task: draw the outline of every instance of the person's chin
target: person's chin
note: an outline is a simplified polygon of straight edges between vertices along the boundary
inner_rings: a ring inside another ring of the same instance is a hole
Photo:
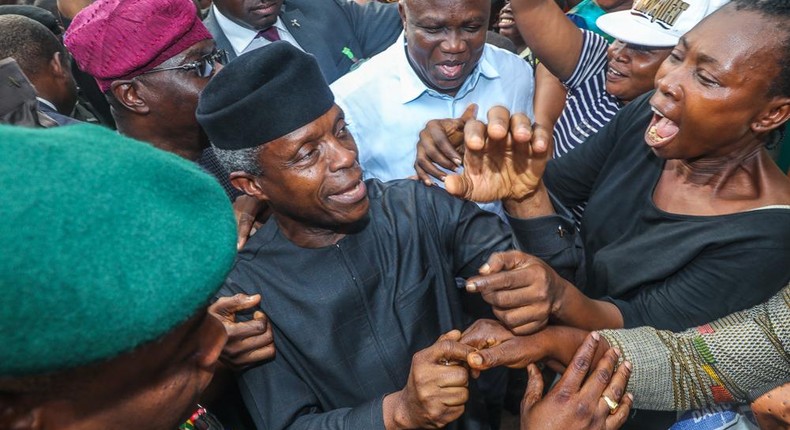
[[[438,90],[439,92],[447,94],[453,94],[459,90],[465,80],[460,78],[452,79],[448,79],[443,76],[434,76],[432,83],[434,88]]]

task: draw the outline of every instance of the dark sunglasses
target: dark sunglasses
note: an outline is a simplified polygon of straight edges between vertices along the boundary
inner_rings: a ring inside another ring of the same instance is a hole
[[[148,74],[162,71],[177,70],[183,70],[187,71],[194,70],[200,78],[209,78],[215,70],[215,63],[223,64],[226,58],[226,54],[224,50],[215,50],[215,51],[195,61],[177,66],[162,68],[155,68],[141,74]]]

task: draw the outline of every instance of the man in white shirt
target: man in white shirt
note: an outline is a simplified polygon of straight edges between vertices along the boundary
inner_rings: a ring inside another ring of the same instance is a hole
[[[358,143],[360,161],[366,177],[375,177],[385,181],[413,176],[418,134],[429,120],[439,118],[458,118],[471,103],[477,104],[482,120],[489,108],[495,105],[505,106],[512,112],[523,112],[533,117],[533,75],[531,67],[516,55],[485,43],[490,7],[488,0],[402,0],[399,7],[404,31],[394,45],[331,85],[338,104],[344,110],[348,126]]]

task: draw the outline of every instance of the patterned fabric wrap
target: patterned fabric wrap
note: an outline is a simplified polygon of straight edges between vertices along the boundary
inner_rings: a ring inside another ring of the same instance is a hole
[[[198,408],[186,422],[179,426],[178,430],[224,430],[224,427],[214,415],[209,412],[203,407],[199,406]]]
[[[633,363],[633,371],[627,389],[635,394],[635,407],[642,409],[667,410],[683,410],[700,408],[709,404],[732,402],[749,403],[772,389],[790,381],[790,284],[766,302],[744,311],[729,315],[714,322],[679,333],[657,330],[647,327],[625,330],[605,330],[600,332],[611,345],[620,349],[624,358]]]

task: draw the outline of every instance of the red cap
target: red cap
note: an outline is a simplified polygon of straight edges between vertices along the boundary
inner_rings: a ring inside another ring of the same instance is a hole
[[[82,70],[95,78],[102,91],[107,91],[113,81],[130,79],[154,68],[200,41],[213,38],[198,16],[195,4],[190,0],[98,0],[77,14],[65,34],[64,42]]]

